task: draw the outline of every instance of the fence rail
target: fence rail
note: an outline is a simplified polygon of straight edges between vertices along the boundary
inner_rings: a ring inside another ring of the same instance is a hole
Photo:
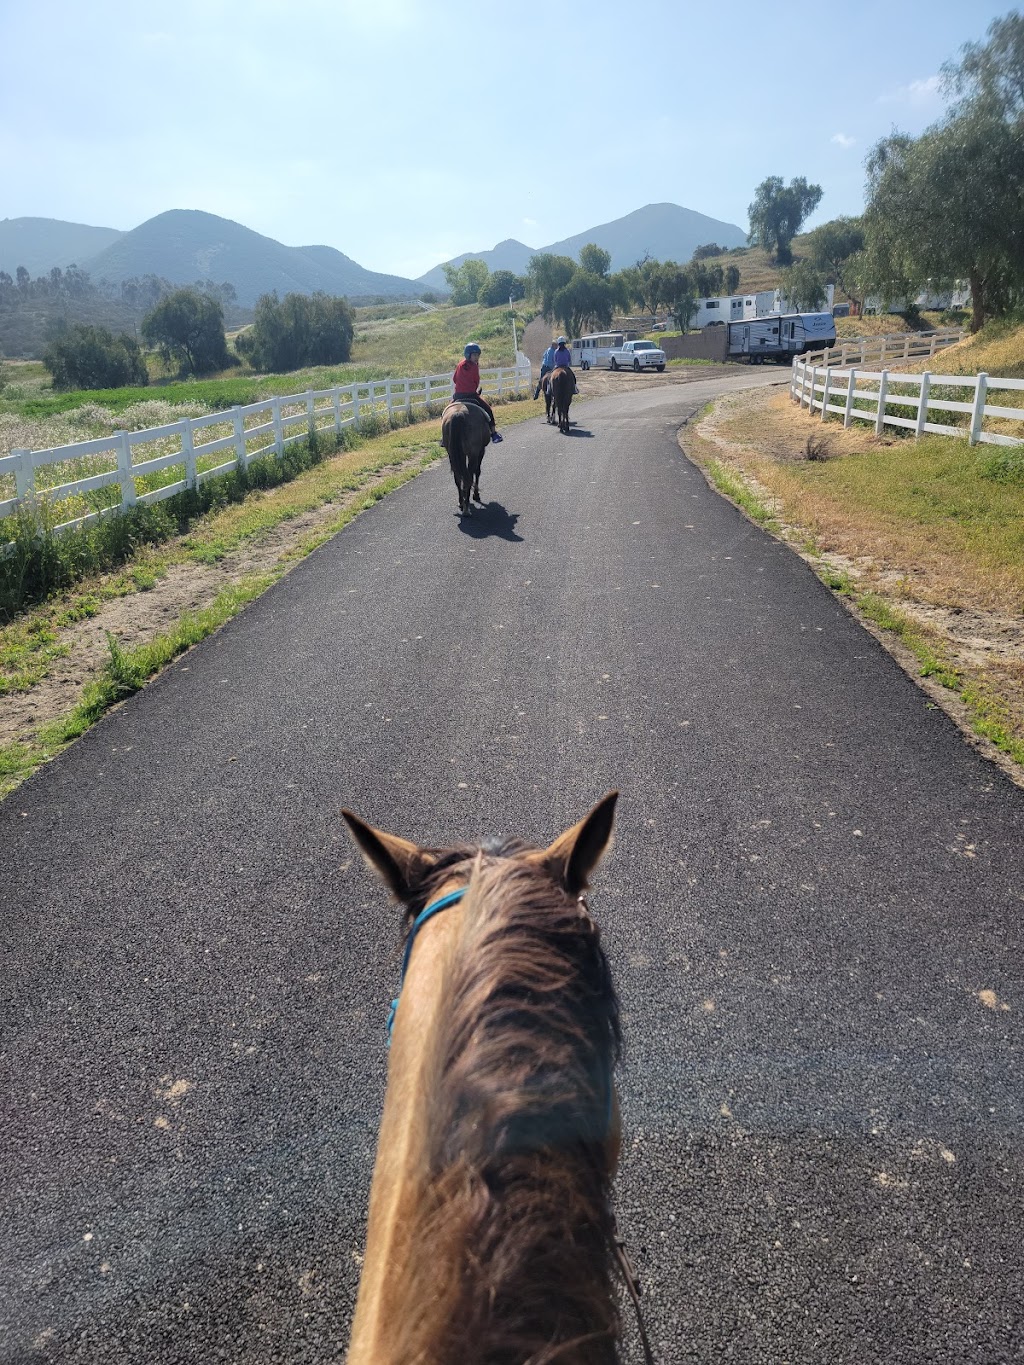
[[[906,333],[848,339],[830,347],[806,353],[803,359],[816,366],[845,366],[849,364],[865,368],[881,368],[888,359],[908,360],[933,356],[936,352],[960,341],[966,334],[962,329],[953,328],[924,333]]]
[[[1017,437],[985,428],[986,421],[997,420],[1024,423],[1024,406],[995,405],[987,401],[992,392],[1024,393],[1024,379],[992,377],[985,373],[969,376],[894,373],[887,370],[863,372],[807,363],[804,357],[794,360],[790,396],[812,412],[820,412],[823,423],[830,414],[842,418],[845,427],[858,420],[873,424],[878,435],[888,426],[912,430],[918,438],[924,433],[965,438],[973,445],[981,443],[1016,446],[1024,443]],[[953,414],[942,421],[929,421],[930,414]]]
[[[271,453],[280,458],[290,444],[307,438],[310,432],[338,432],[376,417],[391,424],[398,412],[411,417],[449,400],[454,388],[450,374],[370,381],[287,396],[276,396],[225,411],[132,432],[124,431],[76,444],[34,451],[18,449],[0,458],[0,521],[40,498],[55,502],[109,488],[110,504],[68,520],[53,528],[57,533],[88,524],[132,506],[156,503]],[[531,393],[531,372],[524,356],[518,365],[481,370],[482,389],[489,400]],[[86,460],[108,466],[94,473],[40,486],[37,471]],[[141,491],[137,484],[177,467],[180,476]]]

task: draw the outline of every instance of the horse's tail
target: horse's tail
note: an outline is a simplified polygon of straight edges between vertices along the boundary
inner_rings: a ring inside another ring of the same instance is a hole
[[[460,485],[468,466],[468,454],[466,449],[465,440],[466,414],[462,412],[456,412],[450,419],[448,430],[448,454],[453,474]]]

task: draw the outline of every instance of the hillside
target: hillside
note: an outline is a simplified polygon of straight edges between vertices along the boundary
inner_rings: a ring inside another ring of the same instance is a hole
[[[170,210],[145,222],[96,255],[77,263],[97,280],[117,283],[126,278],[151,274],[185,285],[206,279],[233,284],[241,307],[252,307],[261,294],[276,290],[280,296],[290,292],[310,293],[319,290],[348,297],[415,296],[422,288],[414,282],[400,277],[368,271],[337,250],[326,246],[288,247],[232,221],[196,210]]]
[[[19,266],[24,267],[33,278],[41,274],[48,274],[54,266],[64,269],[73,264],[82,265],[84,259],[95,255],[116,242],[123,234],[115,229],[91,226],[38,217],[21,217],[0,220],[0,269],[14,277]]]
[[[647,255],[659,259],[686,262],[697,246],[710,242],[729,247],[743,246],[747,236],[742,228],[673,204],[664,203],[646,206],[612,222],[589,228],[573,236],[540,248],[531,248],[513,240],[500,243],[491,251],[462,254],[448,263],[458,266],[468,259],[482,259],[490,270],[507,269],[523,274],[533,254],[561,254],[576,258],[581,247],[594,242],[611,253],[611,270],[616,271]],[[439,265],[421,277],[418,282],[422,287],[446,289],[443,266]]]

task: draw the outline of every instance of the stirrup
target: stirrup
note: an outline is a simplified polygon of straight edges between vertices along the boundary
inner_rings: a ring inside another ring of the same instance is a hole
[[[491,435],[491,443],[501,443],[503,439],[502,435],[495,430]]]

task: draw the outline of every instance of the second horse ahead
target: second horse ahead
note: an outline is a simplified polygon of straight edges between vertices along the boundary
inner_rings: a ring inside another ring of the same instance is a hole
[[[568,435],[570,430],[569,409],[575,390],[575,379],[571,370],[564,368],[557,368],[545,380],[544,390],[547,419],[550,424],[557,422],[560,432]]]

